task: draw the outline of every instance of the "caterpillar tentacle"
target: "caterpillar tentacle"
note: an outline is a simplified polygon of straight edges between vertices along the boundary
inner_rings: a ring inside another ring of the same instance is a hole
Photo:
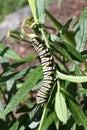
[[[36,98],[37,105],[38,104],[44,105],[47,101],[49,97],[50,92],[52,88],[52,86],[55,80],[54,75],[54,70],[55,70],[53,57],[52,57],[50,52],[48,48],[47,48],[41,43],[40,42],[38,38],[37,37],[33,37],[32,39],[33,43],[33,46],[38,54],[40,58],[43,70],[43,82],[42,86],[38,92]]]

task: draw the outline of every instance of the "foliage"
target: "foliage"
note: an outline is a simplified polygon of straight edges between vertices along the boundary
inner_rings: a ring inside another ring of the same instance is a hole
[[[28,0],[29,4],[31,8],[34,19],[28,18],[24,21],[20,32],[15,30],[8,33],[8,36],[24,42],[27,44],[32,44],[32,42],[26,37],[30,35],[24,28],[26,26],[31,29],[34,34],[38,36],[40,40],[42,40],[51,52],[55,60],[56,69],[55,72],[55,76],[57,80],[54,84],[47,103],[44,107],[38,105],[34,102],[29,102],[24,100],[24,98],[31,95],[31,91],[36,91],[42,85],[42,81],[43,77],[41,65],[28,68],[25,68],[20,71],[14,71],[21,65],[36,60],[37,56],[33,55],[29,55],[23,58],[22,58],[15,52],[10,48],[6,46],[1,43],[0,46],[0,58],[1,64],[3,71],[0,75],[0,94],[4,101],[4,106],[2,102],[0,104],[0,128],[3,130],[32,130],[30,129],[37,130],[64,130],[62,129],[71,130],[87,130],[87,78],[86,74],[87,68],[87,61],[86,63],[87,55],[87,50],[83,51],[86,44],[87,38],[86,34],[87,32],[86,28],[87,22],[87,8],[85,8],[81,14],[76,26],[69,30],[69,25],[73,22],[73,18],[68,21],[64,26],[58,21],[47,11],[45,7],[52,1],[48,0],[43,1],[39,0],[34,1]],[[54,34],[50,33],[48,29],[45,25],[45,19],[48,18],[53,25],[54,30],[58,32],[58,34]],[[14,63],[9,63],[9,59],[14,59]],[[14,114],[21,114],[18,118]],[[80,35],[80,40],[79,38]]]
[[[6,16],[8,14],[14,11],[27,4],[27,0],[23,0],[19,1],[15,0],[16,1],[8,0],[7,0],[3,2],[3,0],[0,0],[0,21],[2,21]]]

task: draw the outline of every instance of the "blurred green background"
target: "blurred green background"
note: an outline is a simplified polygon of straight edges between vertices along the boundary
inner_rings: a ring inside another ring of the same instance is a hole
[[[26,0],[4,0],[6,1],[0,0],[0,22],[3,21],[3,20],[6,16],[12,12],[13,12],[21,7],[22,7],[28,4],[28,1]]]

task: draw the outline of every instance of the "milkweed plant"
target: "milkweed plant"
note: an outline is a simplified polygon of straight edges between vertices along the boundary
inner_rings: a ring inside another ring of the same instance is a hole
[[[36,52],[32,55],[28,54],[28,55],[22,58],[13,50],[9,47],[2,43],[4,41],[1,41],[0,46],[0,55],[2,71],[0,75],[0,95],[1,99],[0,106],[0,130],[87,130],[87,59],[87,49],[86,45],[87,39],[87,6],[83,9],[78,20],[70,30],[70,26],[73,22],[74,18],[69,19],[63,26],[53,15],[52,17],[51,13],[46,8],[48,4],[52,4],[52,1],[48,0],[28,0],[32,12],[32,16],[25,18],[21,26],[21,30],[12,30],[8,32],[7,37],[14,39],[18,41],[23,42],[26,44],[30,44]],[[26,67],[16,71],[15,70],[23,64],[35,61],[36,59],[40,59],[40,64],[32,67]],[[36,100],[30,101],[29,98],[32,92],[36,94]],[[50,25],[46,25],[46,21],[48,18]],[[10,64],[9,59],[13,59]]]

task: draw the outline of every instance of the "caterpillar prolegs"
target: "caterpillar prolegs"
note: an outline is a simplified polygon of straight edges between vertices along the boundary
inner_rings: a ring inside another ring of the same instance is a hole
[[[39,41],[38,37],[34,37],[32,38],[33,46],[38,54],[40,58],[42,67],[43,69],[43,83],[40,89],[40,91],[39,89],[36,97],[36,100],[37,104],[41,104],[43,106],[47,101],[49,97],[50,92],[52,88],[52,86],[54,82],[54,64],[53,60],[54,61],[52,56],[51,55],[51,54],[48,48],[47,48]]]
[[[40,89],[37,94],[36,99],[37,104],[41,104],[42,106],[47,102],[50,95],[50,92],[54,83],[55,78],[54,77],[54,71],[55,67],[54,66],[54,62],[53,57],[52,57],[50,52],[48,48],[44,45],[43,45],[37,36],[38,35],[32,34],[27,33],[27,29],[29,25],[30,28],[33,28],[36,23],[34,21],[32,17],[29,18],[26,18],[22,25],[22,29],[24,30],[25,34],[31,38],[32,38],[33,46],[38,54],[40,58],[43,70],[43,83]]]

